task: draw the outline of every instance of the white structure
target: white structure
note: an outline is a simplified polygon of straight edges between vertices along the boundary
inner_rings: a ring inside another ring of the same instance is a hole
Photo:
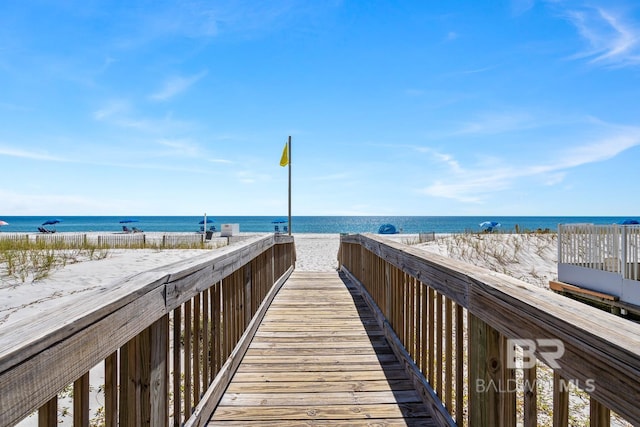
[[[640,225],[623,225],[561,224],[558,228],[558,280],[562,282],[588,290],[608,295],[620,303],[612,303],[622,308],[627,308],[636,311],[640,310]]]
[[[239,233],[239,224],[222,224],[221,227],[221,237],[229,237],[240,234]]]

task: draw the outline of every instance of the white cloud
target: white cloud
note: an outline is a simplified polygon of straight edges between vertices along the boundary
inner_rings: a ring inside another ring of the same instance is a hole
[[[99,109],[93,112],[93,116],[95,120],[101,121],[105,121],[115,116],[119,116],[128,113],[130,110],[130,106],[127,101],[119,100],[112,100],[114,101],[109,101],[106,105]]]
[[[163,133],[178,129],[182,130],[190,128],[191,124],[187,122],[175,119],[170,113],[161,118],[152,118],[138,117],[128,101],[112,101],[108,103],[103,107],[93,112],[93,119],[119,127],[130,129],[134,129],[142,132],[154,134]]]
[[[587,7],[580,9],[565,10],[562,15],[575,26],[581,36],[589,45],[588,49],[573,56],[573,58],[590,58],[590,63],[611,66],[627,66],[640,64],[640,25],[623,15],[601,7]]]
[[[188,90],[191,86],[208,74],[207,71],[203,71],[195,75],[186,77],[176,76],[167,79],[161,89],[150,96],[151,99],[157,101],[165,101],[178,95]]]
[[[519,130],[528,129],[539,126],[533,116],[527,113],[517,113],[510,112],[506,113],[485,113],[478,115],[476,119],[462,124],[458,130],[453,133],[455,135],[483,134],[496,134]]]
[[[69,161],[61,157],[51,155],[47,153],[38,152],[30,151],[23,150],[10,147],[4,147],[0,146],[0,156],[15,157],[36,160],[64,162]]]
[[[512,13],[515,15],[520,15],[526,12],[532,8],[533,8],[535,4],[535,0],[513,0],[511,1],[511,5]]]
[[[486,199],[490,194],[503,191],[515,187],[524,179],[536,179],[548,186],[561,184],[571,169],[594,163],[601,162],[614,158],[627,150],[640,145],[640,128],[610,126],[608,134],[598,139],[551,154],[551,157],[561,160],[544,164],[518,165],[505,161],[498,160],[495,167],[469,167],[463,169],[452,156],[434,153],[436,157],[449,166],[449,173],[444,172],[446,179],[441,178],[418,191],[423,194],[438,197],[453,199],[467,203],[479,203]]]

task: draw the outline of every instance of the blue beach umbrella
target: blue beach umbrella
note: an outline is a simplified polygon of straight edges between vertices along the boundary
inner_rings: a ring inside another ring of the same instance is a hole
[[[501,226],[501,224],[495,221],[485,221],[479,224],[480,227],[485,228],[485,230],[490,232],[494,230],[493,229]]]
[[[59,219],[50,219],[42,223],[43,227],[45,225],[54,225],[63,221]]]
[[[287,224],[288,222],[288,220],[283,218],[277,218],[272,221],[272,224],[275,224],[275,231],[278,232],[279,232],[279,228],[278,224]],[[287,227],[285,227],[285,231],[287,231]]]
[[[131,218],[128,218],[124,219],[118,222],[123,223],[127,223],[138,222],[138,220],[136,219]]]
[[[640,222],[634,219],[627,219],[623,221],[618,224],[625,225],[633,225],[640,224]]]
[[[215,221],[212,219],[208,218],[205,220],[204,221],[204,219],[199,222],[200,226],[201,225],[205,224],[205,222],[206,220],[206,224],[214,223],[213,222]]]

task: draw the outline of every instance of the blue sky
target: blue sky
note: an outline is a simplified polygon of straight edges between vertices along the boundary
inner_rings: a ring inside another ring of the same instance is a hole
[[[636,193],[640,161],[640,5],[634,1],[346,1],[140,1],[1,1],[0,7],[0,215],[287,215],[287,169],[278,165],[287,136],[292,135],[293,215],[640,215]]]

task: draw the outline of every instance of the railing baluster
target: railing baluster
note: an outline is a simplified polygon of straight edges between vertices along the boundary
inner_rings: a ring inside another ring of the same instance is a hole
[[[181,361],[182,355],[181,347],[182,337],[182,323],[181,306],[177,306],[173,311],[173,371],[172,375],[173,385],[173,426],[177,427],[181,425],[183,420],[182,415],[182,407],[181,403],[183,402],[182,391],[182,365]]]
[[[423,376],[427,377],[430,369],[428,369],[429,357],[428,336],[429,321],[428,294],[428,287],[422,283],[420,285],[421,293],[420,291],[421,299],[421,360],[420,366]]]
[[[209,309],[210,291],[208,289],[202,292],[202,322],[203,326],[202,331],[202,347],[203,351],[202,362],[203,367],[202,378],[202,389],[206,391],[210,382],[210,314]]]
[[[169,411],[167,398],[168,394],[169,360],[168,356],[169,352],[169,315],[167,314],[153,324],[150,328],[150,403],[149,426],[165,427],[168,423]]]
[[[201,297],[199,292],[193,299],[194,306],[193,311],[193,390],[194,402],[200,401],[201,393],[201,368],[200,364],[201,358],[201,347],[200,343],[201,337]]]
[[[184,346],[184,403],[185,419],[190,416],[193,406],[193,400],[192,365],[193,361],[192,340],[192,300],[187,300],[184,305],[184,330],[183,334]]]
[[[453,370],[452,366],[453,360],[453,353],[452,349],[453,343],[453,307],[452,300],[445,297],[445,345],[444,349],[445,357],[445,367],[444,372],[445,376],[444,385],[445,386],[444,401],[446,407],[448,411],[453,412],[452,404],[453,400],[453,382],[452,378]]]
[[[523,407],[524,427],[535,427],[538,425],[537,414],[537,365],[533,359],[528,362],[532,366],[523,368],[523,379],[524,383],[523,390],[524,396]],[[535,356],[528,356],[532,358]]]
[[[464,419],[464,386],[465,372],[464,368],[465,364],[464,353],[465,331],[464,326],[464,310],[462,306],[455,304],[455,331],[456,335],[455,352],[456,353],[455,358],[456,361],[455,366],[456,370],[455,379],[456,383],[455,388],[456,395],[455,400],[455,418],[458,425],[462,427]]]
[[[58,422],[57,417],[58,401],[57,396],[55,396],[51,399],[40,408],[38,412],[38,427],[58,427]]]
[[[139,378],[140,384],[138,389],[140,394],[140,422],[144,425],[149,425],[151,417],[150,410],[151,412],[151,327],[147,327],[139,336],[139,350],[137,363],[139,367]]]
[[[611,414],[609,409],[605,406],[592,397],[590,399],[590,427],[609,427],[611,423]]]
[[[553,373],[553,427],[568,427],[569,409],[569,385],[555,370]]]
[[[437,377],[435,390],[440,399],[443,400],[443,374],[444,376],[443,367],[443,334],[444,330],[443,323],[443,297],[441,293],[437,291],[436,296],[436,339],[437,351],[435,352],[436,358],[436,373]]]
[[[435,293],[432,287],[428,287],[428,319],[429,323],[428,344],[428,381],[434,388],[435,374],[435,339],[434,335],[435,331]]]
[[[118,352],[116,351],[105,359],[105,427],[117,427],[118,421]]]

